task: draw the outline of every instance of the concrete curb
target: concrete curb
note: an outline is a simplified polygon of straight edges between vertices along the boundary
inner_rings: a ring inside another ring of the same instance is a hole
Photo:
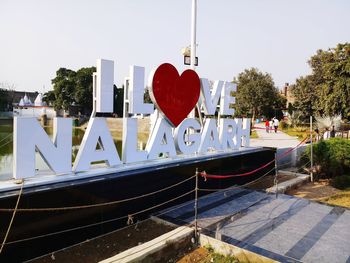
[[[165,257],[167,251],[163,251],[169,249],[171,250],[176,249],[185,245],[190,242],[193,235],[193,229],[185,226],[182,226],[175,229],[152,240],[140,245],[134,247],[120,253],[110,258],[100,261],[100,263],[114,263],[137,262],[141,262],[145,261],[152,262],[148,260],[152,259]]]
[[[277,192],[280,193],[284,193],[288,190],[291,189],[296,188],[299,186],[308,182],[310,178],[310,175],[306,174],[297,173],[289,171],[279,170],[278,173],[282,175],[293,175],[297,177],[295,178],[278,184],[277,188]],[[273,187],[268,188],[267,187],[266,192],[272,193],[276,193],[276,188],[274,185]]]

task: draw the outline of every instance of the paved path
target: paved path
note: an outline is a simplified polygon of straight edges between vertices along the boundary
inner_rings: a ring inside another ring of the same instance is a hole
[[[350,262],[350,209],[330,206],[291,196],[280,194],[277,198],[273,195],[247,189],[234,189],[214,193],[200,198],[198,202],[198,223],[202,233],[235,246],[246,249],[281,262],[315,262],[326,263],[330,262],[341,263]],[[191,201],[181,205],[177,209],[171,208],[160,217],[171,222],[183,225],[194,221],[194,203]]]
[[[262,146],[280,148],[288,148],[297,146],[300,142],[296,137],[292,137],[281,131],[277,131],[277,133],[276,134],[273,130],[268,133],[266,133],[266,132],[264,124],[255,124],[255,127],[257,127],[260,129],[254,129],[256,130],[259,137],[259,138],[255,139],[251,139],[250,144],[250,145],[254,147],[257,146]]]

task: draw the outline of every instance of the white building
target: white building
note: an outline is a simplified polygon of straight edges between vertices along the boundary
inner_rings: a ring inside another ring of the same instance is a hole
[[[33,104],[33,102],[28,97],[26,93],[20,100],[18,104],[18,106],[13,107],[13,116],[30,117],[35,117],[39,118],[43,115],[46,114],[49,119],[56,117],[56,113],[54,109],[52,107],[48,107],[45,102],[42,101],[42,95],[40,92],[35,99]]]

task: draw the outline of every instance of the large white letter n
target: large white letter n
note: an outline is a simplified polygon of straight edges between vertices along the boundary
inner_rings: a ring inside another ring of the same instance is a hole
[[[71,171],[72,128],[72,120],[69,118],[54,118],[54,133],[53,137],[54,141],[53,143],[35,118],[28,118],[14,117],[14,133],[13,152],[14,156],[13,167],[13,174],[16,179],[26,178],[35,176],[35,151],[37,150],[50,169],[56,173],[67,173]]]

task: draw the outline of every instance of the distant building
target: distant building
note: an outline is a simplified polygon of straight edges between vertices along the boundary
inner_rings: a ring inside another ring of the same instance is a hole
[[[295,99],[292,93],[291,88],[289,84],[290,83],[285,83],[285,84],[282,90],[281,91],[281,95],[285,97],[287,101],[286,104],[286,108],[289,108],[290,103],[291,105],[294,104],[295,100]]]
[[[47,115],[47,118],[51,119],[56,116],[56,112],[55,111],[52,107],[48,107],[45,102],[42,101],[42,94],[37,92],[33,93],[30,94],[33,95],[37,95],[34,97],[35,96],[31,96],[26,92],[24,92],[24,95],[18,92],[16,95],[20,94],[24,96],[16,99],[20,99],[19,100],[18,102],[14,102],[12,103],[13,109],[13,116],[30,117],[34,117],[39,118],[43,115]]]
[[[13,107],[22,106],[20,107],[31,106],[32,102],[36,99],[39,93],[38,92],[34,92],[16,91],[8,91],[8,100],[9,104]]]

